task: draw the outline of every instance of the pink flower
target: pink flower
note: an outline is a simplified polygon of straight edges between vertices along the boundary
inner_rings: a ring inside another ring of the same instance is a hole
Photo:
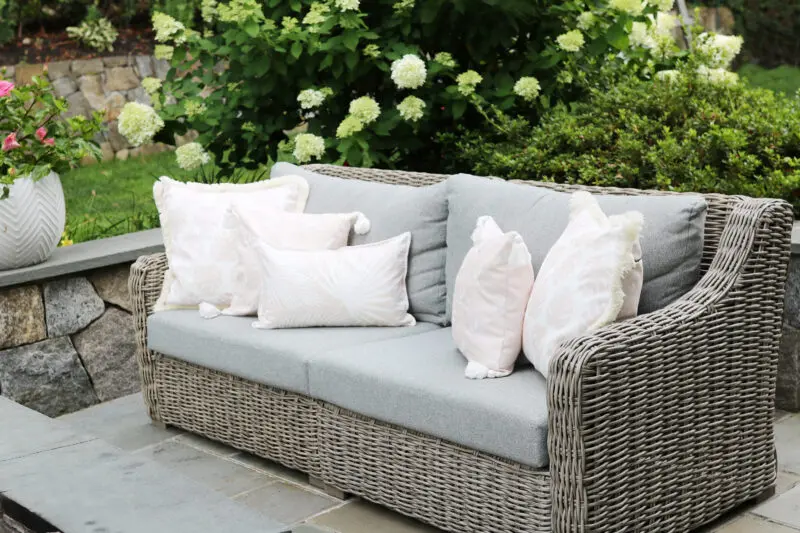
[[[43,127],[41,127],[36,130],[35,134],[37,138],[40,142],[44,142],[45,138],[47,134],[47,129]]]
[[[55,142],[55,139],[53,138],[48,138],[41,141],[45,144],[50,146],[54,146]]]
[[[0,97],[4,97],[9,95],[9,94],[15,87],[14,83],[2,80],[0,80]]]
[[[9,151],[20,147],[21,146],[17,141],[16,137],[16,133],[10,133],[5,139],[3,143],[2,150],[5,151]]]

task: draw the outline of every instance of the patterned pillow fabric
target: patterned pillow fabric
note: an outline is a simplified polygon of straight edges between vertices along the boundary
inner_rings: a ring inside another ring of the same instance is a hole
[[[261,271],[261,291],[258,306],[258,320],[253,327],[266,329],[326,326],[413,326],[417,321],[408,313],[409,304],[406,282],[411,234],[407,232],[393,238],[364,245],[337,248],[333,250],[279,250],[262,241],[255,245]]]
[[[220,307],[226,307],[230,304],[236,285],[237,246],[231,229],[223,223],[229,206],[234,205],[265,211],[303,212],[308,195],[308,185],[304,178],[297,176],[286,176],[281,178],[248,184],[218,184],[182,183],[163,176],[154,184],[154,196],[160,219],[165,248],[169,266],[165,276],[161,294],[155,306],[156,311],[174,308],[193,308],[204,302]]]
[[[491,216],[480,216],[472,236],[473,246],[467,254],[456,277],[452,312],[452,334],[457,347],[469,362],[465,370],[465,376],[472,379],[503,377],[511,373],[522,348],[522,329],[525,310],[534,280],[534,273],[529,252],[519,232],[503,232]]]
[[[638,298],[637,293],[641,291],[641,275],[636,273],[638,242],[643,223],[643,214],[634,211],[609,217],[605,215],[592,195],[586,192],[575,192],[571,198],[569,223],[543,261],[529,299],[523,325],[523,352],[543,376],[547,377],[551,360],[562,342],[600,328],[616,320],[623,309],[635,309],[631,302],[625,307],[625,287],[631,292],[630,298]]]
[[[235,316],[254,315],[257,311],[260,288],[260,272],[256,250],[257,243],[262,242],[279,249],[298,250],[313,250],[336,249],[346,246],[352,228],[358,234],[369,232],[370,226],[369,220],[360,212],[336,214],[314,214],[283,212],[265,212],[261,207],[249,206],[230,206],[225,224],[236,230],[236,243],[238,258],[235,277],[236,284],[230,306],[221,313]]]

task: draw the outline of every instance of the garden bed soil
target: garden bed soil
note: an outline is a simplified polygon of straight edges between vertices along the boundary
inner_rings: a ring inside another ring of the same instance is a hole
[[[154,47],[153,33],[150,28],[125,28],[119,30],[119,36],[114,45],[114,50],[110,52],[102,52],[80,45],[76,40],[71,38],[64,32],[40,32],[27,35],[21,40],[14,40],[0,47],[0,65],[15,65],[20,63],[37,64],[55,61],[101,57],[131,55],[151,55]]]

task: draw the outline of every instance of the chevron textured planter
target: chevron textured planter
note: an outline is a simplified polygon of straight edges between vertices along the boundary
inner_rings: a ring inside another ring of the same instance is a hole
[[[33,265],[47,260],[58,245],[65,226],[65,202],[59,175],[52,173],[36,182],[28,178],[17,179],[10,188],[10,196],[4,200],[0,200],[0,270],[8,270]]]

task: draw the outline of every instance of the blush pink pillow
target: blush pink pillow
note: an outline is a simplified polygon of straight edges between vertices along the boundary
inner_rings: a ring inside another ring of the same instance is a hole
[[[526,305],[534,280],[534,275],[530,254],[521,236],[516,232],[503,232],[490,216],[481,216],[472,235],[473,245],[462,263],[455,282],[452,316],[452,330],[455,344],[469,362],[465,370],[465,376],[472,379],[502,377],[511,373],[522,346],[522,328]]]

